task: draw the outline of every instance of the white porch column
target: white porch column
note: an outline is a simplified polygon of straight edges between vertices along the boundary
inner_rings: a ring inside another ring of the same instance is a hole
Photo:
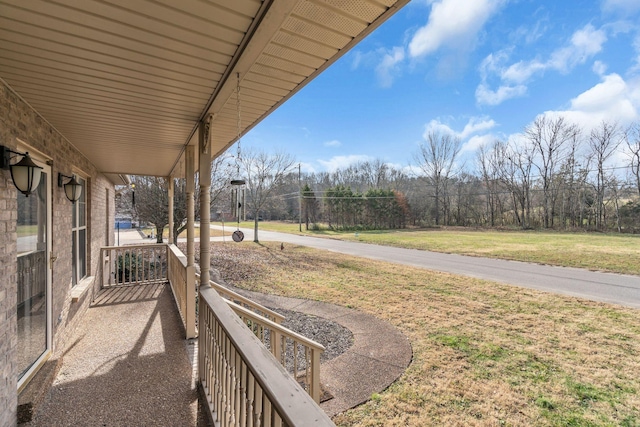
[[[173,241],[174,227],[174,180],[172,176],[167,177],[168,183],[168,221],[169,229],[168,244],[177,244]]]
[[[209,117],[206,122],[201,122],[199,128],[199,145],[200,149],[199,156],[200,214],[200,269],[201,275],[200,286],[208,286],[210,278],[209,274],[210,268],[210,198],[211,176],[211,159],[210,138],[209,129],[211,117]]]
[[[187,219],[187,266],[194,266],[194,235],[194,200],[195,178],[195,147],[191,146],[187,146],[185,152],[185,167],[186,189]]]
[[[187,256],[186,279],[186,312],[185,316],[186,334],[187,339],[195,337],[195,327],[196,321],[195,317],[196,307],[195,309],[196,298],[194,248],[194,200],[195,178],[195,146],[187,146],[185,152],[185,167],[186,189],[187,215]]]

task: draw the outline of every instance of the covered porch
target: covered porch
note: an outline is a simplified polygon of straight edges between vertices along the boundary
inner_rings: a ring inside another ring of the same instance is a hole
[[[278,362],[279,352],[261,347],[258,334],[246,327],[250,312],[238,317],[241,307],[232,309],[209,283],[209,198],[212,161],[403,6],[409,0],[361,1],[320,0],[160,1],[34,1],[0,0],[0,76],[5,97],[13,104],[25,104],[33,111],[33,121],[47,131],[31,132],[9,108],[3,109],[3,119],[20,121],[10,129],[19,129],[0,142],[10,149],[38,152],[53,178],[70,170],[93,171],[85,177],[90,184],[106,179],[111,183],[126,182],[126,175],[144,175],[186,180],[188,237],[185,255],[170,240],[165,252],[157,282],[144,284],[145,292],[134,293],[115,303],[100,290],[116,275],[112,274],[118,254],[111,249],[113,193],[86,192],[90,216],[99,208],[106,219],[100,231],[93,220],[86,228],[89,251],[78,272],[82,285],[66,290],[52,265],[71,269],[64,246],[47,250],[42,262],[53,277],[53,307],[46,313],[53,334],[46,348],[55,352],[56,334],[64,332],[62,321],[69,299],[95,298],[92,312],[126,310],[137,297],[149,298],[142,303],[159,304],[171,293],[178,304],[183,331],[187,339],[198,337],[200,361],[197,379],[207,397],[207,408],[222,425],[288,425],[331,425],[330,420],[315,403],[318,384],[311,373],[305,390]],[[169,322],[151,309],[135,326],[141,327],[132,347],[104,365],[154,359],[154,345],[175,346],[166,342],[146,343],[157,323]],[[200,198],[200,276],[196,280],[194,225],[194,197]],[[15,380],[7,381],[8,407],[0,416],[3,421],[15,414]],[[83,164],[66,165],[63,160],[68,151],[78,152]],[[16,212],[15,191],[2,190],[1,197]],[[55,212],[62,199],[49,183],[48,192],[55,196],[48,209]],[[1,304],[2,313],[16,312],[9,298]],[[169,224],[173,225],[172,184],[169,185]],[[106,236],[102,245],[96,245],[98,231]],[[15,242],[15,225],[5,233]],[[58,229],[56,216],[48,220],[53,230]],[[56,147],[50,146],[49,133],[55,133]],[[6,257],[14,259],[17,251],[13,246]],[[14,270],[7,270],[7,280],[15,277]],[[80,324],[89,327],[90,313]],[[16,367],[4,370],[17,377]],[[74,352],[73,344],[67,343],[65,351]],[[199,302],[196,320],[196,288]],[[1,221],[14,221],[10,214]],[[6,342],[16,342],[8,334]],[[242,117],[238,119],[240,100]]]

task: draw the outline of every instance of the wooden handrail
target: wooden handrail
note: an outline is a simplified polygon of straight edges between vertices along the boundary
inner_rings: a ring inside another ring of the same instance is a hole
[[[259,315],[248,309],[229,300],[227,302],[234,312],[244,318],[247,318],[267,328],[279,331],[279,332],[287,337],[297,341],[304,345],[320,351],[326,350],[324,346],[279,324]]]
[[[228,300],[235,302],[239,302],[244,306],[265,317],[277,323],[281,323],[285,318],[285,316],[259,304],[248,298],[210,279],[209,283],[219,294]],[[198,284],[200,281],[200,274],[195,273]]]
[[[186,338],[193,338],[197,335],[196,326],[196,310],[195,312],[196,298],[195,267],[187,265],[187,258],[176,245],[172,244],[168,246],[168,278],[185,330]]]

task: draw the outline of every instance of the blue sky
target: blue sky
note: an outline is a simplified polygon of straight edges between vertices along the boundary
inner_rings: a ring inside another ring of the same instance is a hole
[[[332,171],[358,161],[378,158],[397,167],[408,167],[426,132],[434,129],[454,133],[463,143],[462,156],[472,165],[477,146],[495,139],[513,139],[541,113],[561,114],[586,130],[603,120],[614,121],[624,126],[640,119],[640,0],[413,0],[389,20],[244,137],[241,144],[264,149],[286,151],[294,156],[306,172]]]

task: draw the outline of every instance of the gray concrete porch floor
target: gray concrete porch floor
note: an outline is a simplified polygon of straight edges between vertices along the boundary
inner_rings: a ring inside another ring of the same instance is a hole
[[[193,354],[193,343],[184,339],[184,331],[169,286],[162,284],[107,289],[100,293],[92,304],[64,356],[60,370],[48,394],[34,415],[34,419],[26,425],[33,426],[197,426],[207,425],[206,416],[199,412],[198,395],[189,353]]]

